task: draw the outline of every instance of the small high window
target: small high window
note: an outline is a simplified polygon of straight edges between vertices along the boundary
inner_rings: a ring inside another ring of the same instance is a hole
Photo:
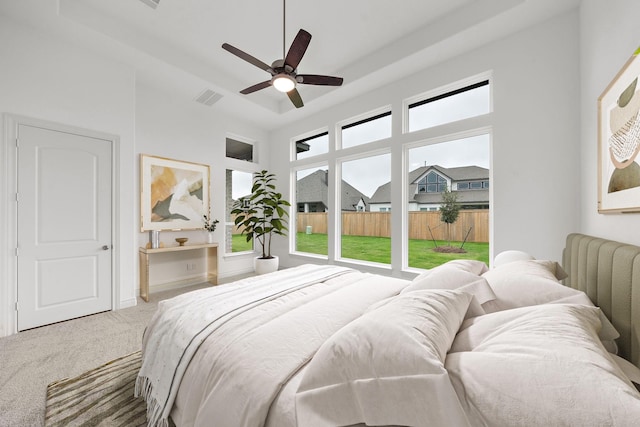
[[[408,105],[408,131],[411,132],[436,126],[489,113],[490,111],[490,87],[489,80],[485,80],[480,82],[440,94],[415,101]]]
[[[250,162],[254,162],[254,146],[253,144],[237,140],[230,138],[226,138],[226,157]]]
[[[341,126],[341,144],[342,148],[347,148],[391,137],[391,111],[387,111],[352,123],[346,124]]]
[[[323,133],[317,134],[294,141],[295,147],[295,154],[294,159],[297,160],[321,154],[328,153],[328,132],[321,132]]]

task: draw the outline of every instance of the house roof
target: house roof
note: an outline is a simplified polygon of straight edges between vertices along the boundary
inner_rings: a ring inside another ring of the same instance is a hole
[[[322,170],[318,170],[304,177],[297,181],[296,199],[298,203],[323,203],[325,207],[328,206],[328,182],[327,171]],[[369,198],[347,182],[342,179],[342,184],[341,193],[342,197],[341,202],[342,210],[351,211],[356,211],[355,207],[361,199],[368,205],[369,203]]]
[[[416,193],[418,180],[432,169],[449,178],[454,182],[473,180],[485,180],[489,179],[489,170],[478,166],[471,166],[448,168],[436,165],[418,167],[409,173],[408,198],[410,202],[429,204],[441,203],[442,199],[441,193]],[[463,191],[457,191],[459,202],[472,203],[487,202],[489,199],[489,190],[465,190]],[[379,187],[370,199],[370,204],[381,203],[390,203],[391,199],[391,183],[389,182]]]

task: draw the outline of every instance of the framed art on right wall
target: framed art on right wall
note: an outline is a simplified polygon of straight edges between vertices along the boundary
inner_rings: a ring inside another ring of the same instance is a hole
[[[638,155],[640,151],[640,86],[637,81],[640,76],[640,48],[638,48],[598,99],[598,212],[605,213],[640,212],[640,167]]]

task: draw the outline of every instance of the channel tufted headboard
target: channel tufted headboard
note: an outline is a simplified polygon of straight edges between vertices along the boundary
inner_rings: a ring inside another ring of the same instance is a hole
[[[640,247],[587,235],[574,233],[567,236],[566,246],[563,252],[563,267],[569,276],[564,281],[564,285],[584,291],[595,304],[601,308],[621,335],[617,342],[619,349],[618,354],[640,367]]]

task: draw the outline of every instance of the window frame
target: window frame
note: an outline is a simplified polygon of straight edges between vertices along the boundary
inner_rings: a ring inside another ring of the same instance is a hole
[[[328,128],[321,128],[316,130],[304,133],[293,138],[291,138],[290,151],[290,158],[291,162],[303,161],[308,159],[312,159],[325,155],[330,151],[331,139],[330,133]],[[309,141],[327,134],[328,140],[327,147],[327,151],[323,153],[319,153],[315,155],[310,156],[301,158],[297,158],[297,144],[303,142]]]
[[[350,150],[388,139],[393,138],[393,113],[391,105],[387,105],[378,108],[342,121],[336,122],[334,130],[335,132],[335,150]],[[356,126],[382,118],[387,116],[391,117],[390,135],[391,136],[373,140],[347,147],[344,148],[342,131]]]
[[[491,72],[485,72],[456,81],[405,99],[402,102],[402,134],[409,134],[422,132],[445,125],[484,116],[493,112],[493,80]],[[426,103],[456,95],[471,90],[467,88],[486,82],[481,87],[487,85],[489,86],[489,109],[488,113],[461,119],[421,129],[410,131],[409,115],[410,106],[422,105]]]

